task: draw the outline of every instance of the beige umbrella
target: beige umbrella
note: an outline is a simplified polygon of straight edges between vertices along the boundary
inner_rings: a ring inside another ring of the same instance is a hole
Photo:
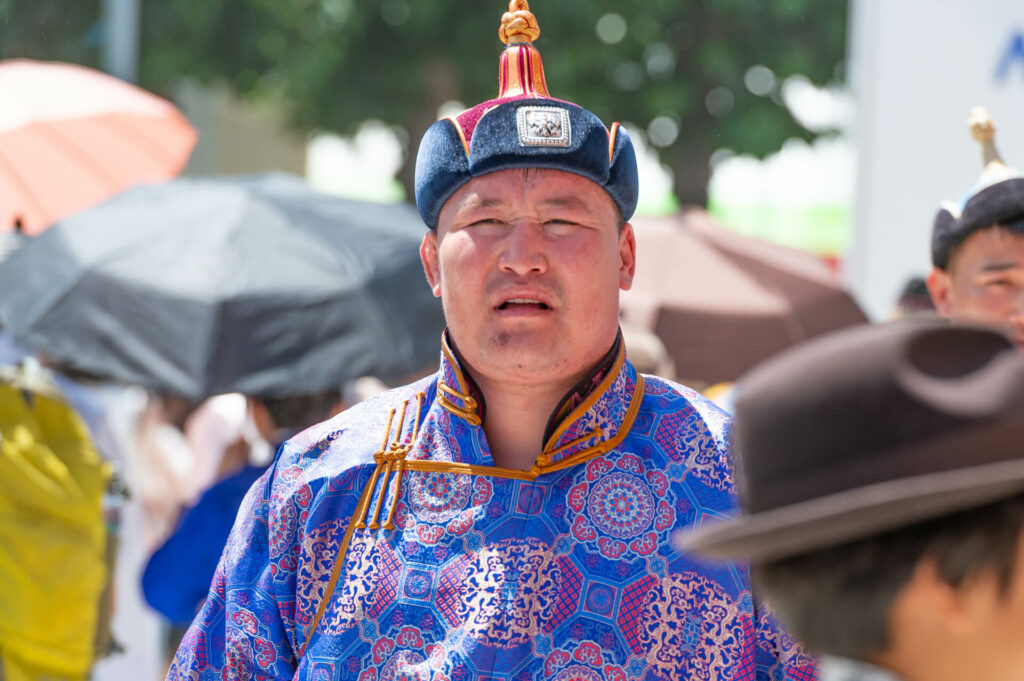
[[[712,384],[732,380],[762,360],[795,343],[840,328],[868,321],[834,274],[817,256],[738,235],[720,226],[703,210],[692,209],[666,218],[636,218],[632,221],[637,235],[638,261],[633,290],[622,294],[622,320],[648,328],[662,340],[674,362],[679,380]]]

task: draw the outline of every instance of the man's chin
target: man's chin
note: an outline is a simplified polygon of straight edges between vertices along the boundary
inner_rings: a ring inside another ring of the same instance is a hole
[[[1024,351],[1024,331],[1015,325],[1008,327],[1004,327],[1005,331],[1017,348]]]
[[[498,333],[485,344],[478,360],[483,370],[494,378],[509,382],[524,384],[537,384],[559,381],[573,373],[571,358],[565,357],[557,335],[551,334]]]

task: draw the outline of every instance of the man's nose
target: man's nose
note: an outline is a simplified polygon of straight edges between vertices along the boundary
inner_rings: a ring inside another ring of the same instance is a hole
[[[1007,320],[1018,332],[1024,332],[1024,285],[1018,285],[1012,309]]]
[[[1013,313],[1008,318],[1008,323],[1020,331],[1024,331],[1024,308],[1020,304]]]
[[[540,225],[529,221],[524,221],[515,223],[502,242],[502,249],[498,263],[500,270],[522,276],[529,274],[542,274],[546,272],[548,267],[546,240]]]

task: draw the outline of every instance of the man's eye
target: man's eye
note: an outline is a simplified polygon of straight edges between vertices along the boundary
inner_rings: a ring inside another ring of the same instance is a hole
[[[565,233],[579,227],[579,223],[568,220],[557,219],[555,220],[549,220],[545,222],[545,226],[549,231],[557,233]]]

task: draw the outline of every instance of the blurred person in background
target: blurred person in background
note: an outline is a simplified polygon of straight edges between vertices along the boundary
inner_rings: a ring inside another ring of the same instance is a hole
[[[692,390],[637,371],[628,358],[618,323],[619,290],[630,288],[635,270],[635,236],[629,221],[636,207],[639,183],[634,150],[626,129],[548,94],[535,40],[540,30],[525,1],[513,0],[502,19],[499,97],[434,124],[421,141],[416,164],[417,205],[428,228],[419,249],[430,288],[443,302],[447,324],[437,373],[362,403],[286,442],[268,473],[255,484],[243,502],[208,595],[172,663],[169,679],[584,679],[813,679],[814,663],[777,627],[751,593],[745,567],[704,568],[669,546],[670,533],[706,515],[727,514],[734,506],[728,462],[728,416]]]
[[[44,371],[61,392],[61,396],[84,422],[96,449],[111,469],[103,499],[103,516],[107,533],[105,550],[107,573],[98,621],[99,625],[97,648],[101,658],[124,651],[121,642],[114,634],[112,624],[118,600],[116,594],[118,572],[121,568],[120,561],[123,523],[125,510],[130,494],[124,475],[126,459],[122,440],[118,432],[117,419],[125,388],[88,373],[76,370],[64,364],[52,361],[45,353],[39,353],[38,358],[26,357],[21,363],[30,370]]]
[[[147,393],[144,406],[138,416],[135,429],[134,440],[128,463],[131,486],[141,505],[144,520],[142,539],[146,552],[150,552],[163,541],[170,532],[181,508],[194,500],[195,489],[192,480],[196,472],[195,455],[185,436],[186,423],[200,404],[179,395]]]
[[[96,652],[98,660],[121,651],[121,644],[114,636],[111,624],[116,603],[115,590],[119,559],[123,510],[129,496],[123,475],[125,459],[122,443],[116,432],[115,418],[111,410],[123,388],[52,360],[44,352],[36,355],[24,354],[16,364],[12,364],[2,369],[12,375],[31,376],[40,384],[51,385],[55,394],[85,425],[91,445],[100,456],[109,473],[102,497],[102,515],[106,534],[104,544],[105,578],[97,620]]]
[[[345,408],[341,389],[314,394],[274,398],[250,398],[246,400],[251,419],[261,440],[256,442],[240,437],[223,449],[211,486],[202,492],[194,503],[183,509],[174,529],[149,559],[142,576],[142,590],[147,602],[168,620],[165,655],[172,655],[207,594],[219,559],[245,493],[264,472],[269,462],[261,450],[261,442],[269,443],[274,450],[290,437],[337,414]]]
[[[1024,349],[1024,175],[1004,164],[994,145],[995,128],[984,109],[973,109],[969,119],[972,135],[982,146],[985,166],[980,180],[959,203],[944,202],[934,220],[932,240],[932,269],[927,279],[927,286],[937,311],[944,317],[1005,325],[1020,348]]]
[[[845,331],[807,343],[762,364],[739,383],[734,434],[741,515],[733,520],[708,525],[676,539],[680,549],[702,552],[718,559],[750,559],[752,579],[789,631],[814,652],[825,655],[820,671],[822,681],[957,681],[964,679],[1019,681],[1024,678],[1024,377],[1024,359],[1007,337],[990,327],[949,325],[938,320],[914,320]]]
[[[929,293],[925,277],[915,276],[908,279],[900,293],[891,314],[891,318],[895,320],[900,319],[925,318],[934,317],[937,313],[932,299]]]
[[[113,468],[98,452],[85,423],[70,406],[50,374],[34,362],[0,368],[0,679],[7,681],[85,681],[98,658],[110,653],[109,621],[110,617],[111,543],[103,511]]]

